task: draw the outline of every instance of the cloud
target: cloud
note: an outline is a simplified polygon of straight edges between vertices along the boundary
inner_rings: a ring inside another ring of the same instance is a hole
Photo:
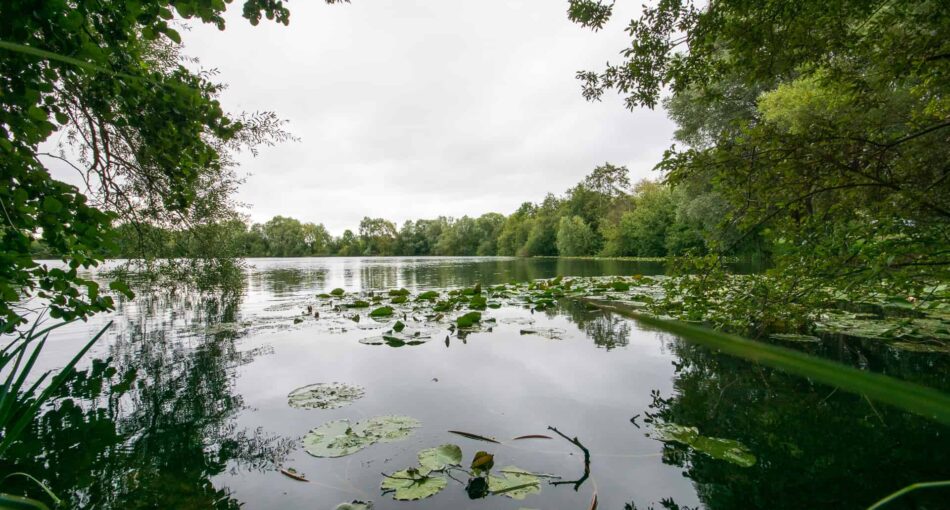
[[[673,126],[662,111],[626,111],[619,97],[609,96],[601,103],[585,103],[573,74],[580,69],[599,69],[606,60],[619,60],[617,52],[627,44],[624,26],[639,13],[635,6],[617,6],[615,17],[605,29],[595,34],[567,21],[566,2],[526,1],[402,0],[398,2],[360,0],[351,4],[329,6],[317,1],[291,3],[290,27],[264,22],[255,28],[240,17],[240,8],[231,8],[225,32],[196,23],[183,35],[187,54],[199,57],[204,67],[219,69],[219,79],[229,85],[221,101],[231,111],[273,110],[290,122],[290,129],[301,141],[263,149],[258,157],[241,156],[241,171],[250,174],[237,199],[251,205],[250,214],[258,222],[279,214],[325,224],[334,234],[356,226],[363,216],[382,216],[399,222],[420,217],[476,215],[492,211],[508,214],[524,201],[537,201],[549,192],[561,193],[603,161],[629,165],[635,178],[647,177],[671,140]]]

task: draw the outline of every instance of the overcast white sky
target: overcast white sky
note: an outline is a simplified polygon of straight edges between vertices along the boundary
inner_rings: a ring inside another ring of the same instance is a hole
[[[258,157],[241,157],[241,172],[249,175],[239,194],[254,221],[264,221],[277,214],[325,224],[334,235],[355,227],[363,216],[379,216],[394,220],[513,212],[523,201],[538,201],[548,192],[561,193],[603,162],[627,165],[635,179],[656,175],[651,170],[671,141],[673,126],[662,111],[625,111],[620,97],[610,94],[600,103],[587,103],[581,96],[576,70],[601,68],[608,59],[615,62],[628,41],[623,29],[639,13],[640,1],[619,1],[612,22],[599,32],[591,32],[567,20],[565,0],[354,0],[353,4],[327,5],[317,0],[288,2],[292,13],[290,27],[264,21],[256,28],[240,17],[240,6],[232,3],[226,31],[200,25],[183,35],[186,53],[201,59],[203,67],[219,69],[221,81],[230,85],[222,100],[228,111],[272,110],[289,122],[289,130],[302,140],[263,149]]]

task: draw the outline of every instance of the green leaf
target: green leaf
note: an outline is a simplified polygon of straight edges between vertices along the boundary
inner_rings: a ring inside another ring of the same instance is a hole
[[[60,212],[62,209],[62,203],[57,199],[53,197],[48,196],[43,199],[42,207],[44,211],[48,213],[54,214]]]
[[[412,417],[393,415],[387,415],[373,418],[364,422],[358,423],[354,428],[377,437],[379,442],[393,442],[401,440],[409,436],[415,428],[421,427],[421,423]]]
[[[288,406],[303,409],[331,409],[343,407],[363,397],[365,392],[362,387],[333,382],[335,383],[319,383],[306,386],[293,390],[288,396]]]
[[[462,458],[462,452],[459,446],[452,444],[445,444],[440,446],[423,450],[418,453],[418,458],[420,466],[427,472],[442,470],[447,466],[456,466],[461,464]]]
[[[342,503],[336,506],[334,510],[372,510],[373,506],[372,502],[365,502],[357,500],[347,503]]]
[[[446,487],[447,483],[447,479],[440,476],[425,476],[421,475],[415,470],[406,469],[394,473],[384,478],[380,486],[383,491],[394,491],[393,498],[397,500],[405,501],[418,500],[433,496]]]
[[[348,420],[334,420],[326,423],[308,432],[303,439],[303,445],[306,452],[316,457],[327,457],[332,458],[346,456],[357,452],[377,442],[378,438],[374,435],[356,431]]]
[[[502,477],[494,476],[490,476],[488,480],[489,489],[492,494],[503,495],[516,500],[524,500],[528,495],[540,493],[541,489],[541,482],[540,478],[529,472],[515,466],[508,466],[501,469]]]
[[[686,445],[715,459],[724,460],[743,467],[752,467],[756,462],[756,457],[740,442],[733,440],[701,436],[697,428],[684,426],[673,423],[654,424],[653,437],[659,440],[667,442],[676,442]]]
[[[328,422],[310,431],[303,439],[304,449],[310,454],[317,457],[340,457],[352,454],[378,442],[393,442],[401,440],[411,435],[412,431],[421,425],[419,421],[407,416],[381,416],[351,425],[348,420],[337,420]]]
[[[340,297],[338,296],[343,296],[346,292],[341,288],[336,288],[330,291],[330,295]]]
[[[470,328],[476,323],[480,322],[481,318],[481,312],[469,312],[461,316],[456,319],[456,323],[459,328]]]
[[[369,313],[369,317],[387,317],[392,315],[394,311],[392,307],[388,306],[384,306],[375,309]]]

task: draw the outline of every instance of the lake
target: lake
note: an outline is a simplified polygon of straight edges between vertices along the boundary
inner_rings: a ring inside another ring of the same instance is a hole
[[[595,493],[599,509],[861,509],[906,484],[950,478],[950,429],[865,398],[715,352],[624,318],[565,300],[542,312],[512,305],[484,311],[483,326],[467,334],[438,327],[419,345],[366,344],[385,326],[364,317],[358,322],[313,318],[306,306],[318,304],[317,295],[339,287],[350,293],[405,288],[413,292],[566,276],[663,274],[664,264],[611,261],[461,257],[250,259],[241,293],[225,297],[182,293],[146,296],[118,304],[116,312],[66,327],[51,338],[44,364],[57,367],[109,320],[116,321],[78,373],[10,455],[33,460],[15,468],[29,473],[52,473],[45,479],[59,496],[84,508],[164,508],[331,509],[341,502],[370,499],[377,509],[589,509]],[[418,451],[445,444],[459,445],[466,468],[480,449],[494,455],[493,475],[506,477],[505,466],[543,475],[539,490],[518,501],[519,490],[471,500],[465,474],[457,472],[435,496],[418,501],[396,501],[378,488],[385,475],[417,465]],[[825,342],[804,347],[811,352],[866,369],[950,390],[950,362],[945,354],[900,352],[877,343]],[[409,416],[420,423],[404,440],[374,443],[348,456],[321,459],[305,452],[300,441],[309,431],[331,421],[347,419],[354,424],[387,415]],[[291,408],[287,394],[300,387],[332,381],[359,388],[363,396],[340,408]],[[948,493],[931,492],[888,508],[947,508]],[[673,426],[694,427],[693,442],[660,437]],[[587,478],[582,448],[551,431],[550,426],[576,440],[590,452]],[[281,467],[305,475],[306,483],[280,473]],[[451,430],[497,439],[491,443],[455,434]],[[719,455],[709,445],[726,447],[736,455]],[[551,437],[514,440],[527,434]]]

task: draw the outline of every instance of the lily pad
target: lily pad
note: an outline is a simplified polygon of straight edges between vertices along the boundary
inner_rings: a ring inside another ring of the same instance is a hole
[[[433,471],[441,470],[450,465],[460,465],[462,460],[462,452],[459,446],[452,444],[445,444],[440,446],[423,450],[418,453],[418,459],[423,471],[427,473]]]
[[[406,469],[394,473],[384,478],[380,486],[383,491],[394,491],[393,496],[394,500],[409,501],[423,499],[432,496],[436,494],[446,487],[447,483],[447,479],[440,476],[433,476],[421,475],[416,469]]]
[[[434,300],[439,297],[439,292],[435,291],[428,291],[421,293],[417,296],[417,300]]]
[[[310,431],[303,439],[304,449],[313,456],[334,458],[353,454],[377,442],[394,442],[404,439],[410,435],[414,429],[421,425],[419,421],[407,416],[381,416],[351,425],[348,420],[337,420],[328,422]]]
[[[372,502],[366,502],[356,500],[346,503],[342,503],[336,506],[334,510],[372,510],[373,506]]]
[[[334,420],[326,423],[308,432],[303,439],[303,445],[306,452],[316,457],[337,458],[355,453],[377,442],[379,437],[355,429],[348,420]]]
[[[375,309],[369,313],[369,317],[387,317],[392,315],[394,311],[392,307],[388,306],[384,306]]]
[[[394,442],[404,439],[410,435],[414,429],[420,427],[421,423],[412,417],[393,415],[375,417],[367,421],[356,424],[354,428],[377,437],[379,442]]]
[[[302,409],[332,409],[342,407],[363,397],[365,392],[362,387],[333,382],[334,383],[319,383],[306,386],[293,390],[288,396],[288,404],[292,407]]]
[[[339,297],[345,294],[345,291],[341,288],[336,288],[332,290],[331,289],[330,295]]]
[[[458,317],[456,320],[457,326],[460,328],[467,328],[471,327],[476,323],[480,322],[482,316],[480,312],[470,312]]]
[[[724,460],[743,467],[752,467],[756,462],[756,456],[749,451],[747,447],[738,441],[719,438],[708,437],[700,435],[698,429],[694,427],[689,427],[673,423],[665,423],[654,426],[654,438],[666,442],[677,442],[688,446],[713,458]]]
[[[488,480],[489,489],[492,494],[503,495],[518,500],[523,500],[529,495],[541,492],[541,482],[540,478],[529,472],[515,466],[508,466],[500,470],[504,477],[490,476]]]

